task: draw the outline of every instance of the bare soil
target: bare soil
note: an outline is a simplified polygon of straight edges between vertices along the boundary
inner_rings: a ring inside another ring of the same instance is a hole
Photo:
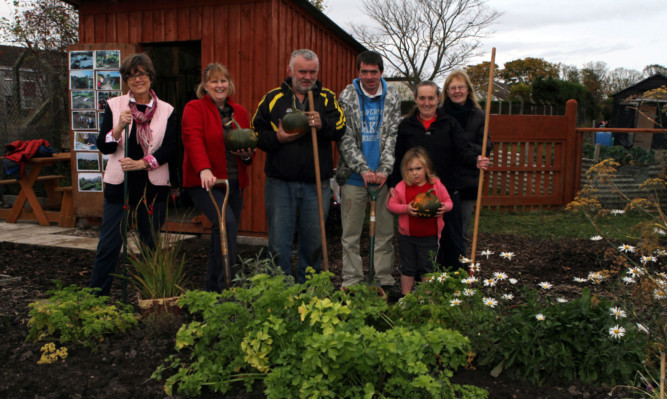
[[[148,326],[144,322],[126,334],[106,337],[100,344],[98,353],[92,353],[89,349],[74,345],[68,346],[69,354],[66,360],[47,365],[38,365],[42,343],[26,343],[29,303],[44,297],[47,290],[54,288],[53,280],[60,280],[66,285],[73,284],[84,286],[88,285],[95,252],[91,251],[6,243],[0,244],[0,274],[7,276],[0,279],[0,389],[1,398],[165,398],[161,384],[149,378],[163,359],[174,352],[174,335],[181,321]],[[586,276],[588,272],[604,267],[604,243],[569,239],[550,240],[493,234],[479,236],[478,250],[489,249],[495,253],[482,264],[487,271],[503,271],[525,283],[551,282],[560,291],[559,295],[569,296],[578,291],[572,284],[572,276]],[[491,398],[621,398],[620,394],[609,395],[610,387],[584,386],[575,380],[563,386],[535,386],[524,382],[510,380],[502,376],[494,378],[489,375],[489,370],[461,370],[454,377],[454,383],[477,385],[488,390]],[[203,289],[209,241],[206,237],[187,240],[183,248],[188,258],[187,272],[190,289]],[[335,225],[328,228],[328,241],[330,268],[336,275],[333,283],[340,284],[341,256],[339,227]],[[252,258],[261,248],[241,246],[240,255]],[[228,398],[262,398],[261,392],[247,394],[242,390]],[[503,250],[516,253],[516,259],[509,262],[498,257]],[[121,299],[120,282],[116,279],[112,292],[114,299]],[[130,289],[129,297],[136,306],[135,294]],[[363,238],[361,248],[368,248],[367,238]],[[223,397],[207,392],[204,397]]]

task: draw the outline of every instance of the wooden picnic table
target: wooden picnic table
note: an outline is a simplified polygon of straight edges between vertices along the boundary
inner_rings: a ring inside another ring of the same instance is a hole
[[[0,218],[5,218],[8,223],[15,223],[19,220],[37,220],[40,225],[48,226],[51,222],[55,222],[64,227],[74,227],[74,220],[71,187],[59,187],[59,180],[66,177],[59,175],[41,175],[42,169],[46,166],[65,161],[71,161],[71,154],[67,152],[53,154],[51,157],[35,157],[26,162],[26,170],[21,179],[14,179],[0,180],[0,185],[20,183],[21,189],[11,209],[0,209]],[[45,210],[40,203],[34,191],[34,186],[37,181],[44,182],[47,194],[47,201],[49,206],[58,206],[59,210],[55,211]],[[26,200],[30,207],[25,207]],[[0,157],[1,162],[5,157]]]

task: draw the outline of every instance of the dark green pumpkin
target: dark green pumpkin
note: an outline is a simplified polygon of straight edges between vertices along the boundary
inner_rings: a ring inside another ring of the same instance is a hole
[[[236,127],[228,131],[224,136],[224,141],[226,148],[230,151],[236,151],[248,149],[248,148],[253,149],[257,146],[258,140],[257,136],[254,130],[241,128],[237,122],[233,118],[232,121]]]
[[[282,126],[284,131],[288,133],[303,133],[307,132],[309,128],[308,123],[308,118],[306,114],[299,110],[297,110],[292,112],[285,115],[282,119]]]
[[[420,193],[416,195],[413,201],[413,206],[416,210],[419,217],[434,217],[441,205],[440,201],[435,194],[434,189],[431,189],[424,193]]]

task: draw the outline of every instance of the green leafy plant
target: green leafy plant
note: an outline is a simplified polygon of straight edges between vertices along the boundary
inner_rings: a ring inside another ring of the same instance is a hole
[[[214,392],[226,393],[234,383],[244,383],[247,389],[253,389],[255,381],[263,381],[267,398],[302,397],[356,398],[361,397],[446,397],[486,398],[486,391],[479,388],[453,385],[448,381],[454,370],[465,364],[469,346],[468,340],[458,332],[426,322],[416,326],[395,326],[386,313],[390,306],[369,287],[359,286],[345,292],[333,289],[330,273],[310,274],[305,284],[297,285],[283,275],[273,276],[262,274],[253,276],[248,287],[231,289],[220,294],[192,291],[185,294],[181,301],[198,319],[181,327],[177,335],[177,348],[181,353],[166,360],[153,375],[160,380],[170,371],[165,381],[165,392],[199,396],[204,385]]]
[[[56,339],[61,343],[79,343],[94,349],[95,346],[104,335],[123,332],[138,323],[131,306],[118,303],[109,305],[107,296],[95,296],[92,289],[74,286],[62,287],[61,283],[57,282],[57,289],[47,291],[48,298],[29,304],[31,317],[28,323],[30,329],[27,340],[35,342],[41,340]]]
[[[175,233],[168,231],[163,232],[157,231],[152,231],[154,248],[142,244],[137,235],[132,235],[134,244],[139,250],[138,254],[128,253],[130,264],[128,279],[136,288],[143,299],[168,298],[178,296],[183,292],[185,256],[181,251],[182,241]],[[145,202],[139,202],[137,209],[145,206],[150,217],[152,217],[152,205]]]

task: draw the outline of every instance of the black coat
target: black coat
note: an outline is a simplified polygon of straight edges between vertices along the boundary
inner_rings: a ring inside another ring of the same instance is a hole
[[[448,98],[443,107],[444,112],[456,118],[455,114],[459,111],[458,118],[462,118],[459,122],[464,131],[466,138],[470,142],[474,152],[478,155],[482,155],[482,151],[485,117],[485,112],[479,108],[475,107],[470,100],[462,107],[454,105]],[[461,165],[457,165],[457,172],[459,184],[457,189],[472,189],[476,192],[478,186],[479,170],[476,166],[471,168]],[[486,156],[488,157],[492,147],[490,136],[487,139],[487,147]]]
[[[400,165],[404,155],[410,148],[417,146],[424,147],[428,153],[434,166],[435,172],[450,193],[456,191],[458,184],[456,169],[458,164],[473,168],[477,166],[477,155],[466,138],[464,132],[454,118],[445,114],[442,109],[438,108],[437,117],[427,131],[417,117],[417,112],[403,119],[399,124],[397,141],[395,149],[395,162],[393,171],[388,180],[389,187],[393,187],[402,179]]]

